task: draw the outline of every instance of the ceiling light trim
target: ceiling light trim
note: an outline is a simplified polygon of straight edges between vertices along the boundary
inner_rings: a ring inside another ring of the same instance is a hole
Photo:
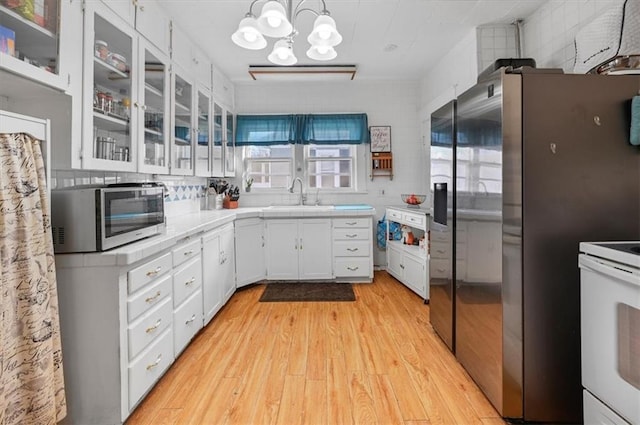
[[[349,81],[354,80],[357,69],[356,65],[335,65],[331,66],[317,65],[303,65],[287,66],[265,65],[250,65],[248,71],[253,80],[258,80],[261,76],[287,75],[306,76],[331,75],[335,76],[342,75]]]

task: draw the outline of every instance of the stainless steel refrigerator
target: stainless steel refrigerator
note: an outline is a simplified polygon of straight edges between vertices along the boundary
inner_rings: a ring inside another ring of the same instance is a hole
[[[499,70],[457,98],[455,152],[455,180],[454,197],[434,195],[434,220],[439,209],[438,199],[446,199],[455,205],[452,215],[454,233],[450,263],[455,282],[452,288],[453,344],[456,357],[502,416],[528,422],[582,423],[578,246],[580,241],[599,240],[640,240],[640,149],[629,144],[630,100],[640,91],[640,76],[565,75],[561,71],[524,68],[520,71]],[[438,298],[431,295],[431,310],[439,311]],[[434,258],[432,235],[431,262]]]

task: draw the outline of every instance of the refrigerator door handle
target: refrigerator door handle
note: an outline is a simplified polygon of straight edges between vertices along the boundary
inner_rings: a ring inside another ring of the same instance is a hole
[[[447,183],[434,183],[434,205],[433,218],[434,222],[443,225],[447,226]]]

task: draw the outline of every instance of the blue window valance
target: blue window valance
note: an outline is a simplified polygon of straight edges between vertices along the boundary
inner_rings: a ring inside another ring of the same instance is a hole
[[[367,114],[317,114],[295,115],[237,115],[236,146],[253,145],[302,144],[361,144],[369,142]]]

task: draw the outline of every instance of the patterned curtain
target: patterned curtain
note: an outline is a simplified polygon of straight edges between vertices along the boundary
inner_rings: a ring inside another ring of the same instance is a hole
[[[1,267],[0,308],[0,425],[24,424],[55,424],[66,415],[55,268],[43,157],[39,141],[26,134],[0,134],[0,263]]]

